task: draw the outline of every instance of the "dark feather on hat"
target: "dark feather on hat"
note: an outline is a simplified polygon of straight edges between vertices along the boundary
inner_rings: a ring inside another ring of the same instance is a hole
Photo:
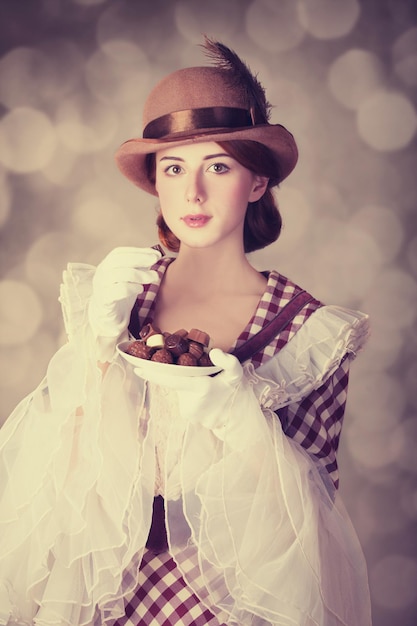
[[[230,74],[231,84],[245,88],[248,104],[248,108],[251,114],[253,124],[267,124],[270,118],[271,104],[266,100],[265,91],[261,84],[245,63],[241,60],[237,54],[221,42],[215,41],[205,37],[205,42],[203,45],[207,56],[221,69],[225,70]]]

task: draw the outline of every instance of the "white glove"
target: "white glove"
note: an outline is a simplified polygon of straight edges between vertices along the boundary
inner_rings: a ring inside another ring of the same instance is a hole
[[[138,295],[143,292],[143,285],[158,281],[157,272],[149,269],[162,256],[157,250],[150,248],[120,247],[112,250],[98,266],[93,279],[93,290],[88,309],[88,315],[90,326],[97,343],[99,361],[109,361],[113,356],[118,339],[126,330],[130,320],[131,311]]]
[[[153,383],[173,389],[177,392],[180,413],[183,418],[195,423],[199,423],[208,428],[214,430],[223,426],[229,409],[232,403],[235,394],[243,375],[243,369],[237,358],[230,354],[225,353],[219,349],[215,348],[210,351],[210,358],[214,365],[223,368],[222,372],[214,376],[206,376],[192,377],[172,375],[164,375],[147,371],[146,366],[133,369],[136,375]]]

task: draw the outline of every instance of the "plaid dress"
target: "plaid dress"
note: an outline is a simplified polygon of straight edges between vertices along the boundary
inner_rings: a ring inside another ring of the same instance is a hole
[[[175,624],[201,626],[205,624],[220,626],[227,618],[225,614],[215,617],[187,586],[175,562],[167,550],[156,554],[146,548],[141,564],[136,589],[126,598],[125,617],[117,620],[113,626],[163,625],[171,626]],[[345,408],[348,382],[349,358],[344,358],[339,366],[320,388],[313,391],[300,402],[286,406],[276,411],[284,432],[317,459],[327,471],[337,488],[338,476],[336,456]],[[267,286],[255,312],[233,347],[238,348],[265,326],[290,299],[299,291],[299,287],[275,271],[265,273]],[[251,361],[255,368],[268,361],[294,336],[308,318],[321,304],[313,300],[301,310],[286,329],[276,337],[260,352],[252,356]],[[159,285],[153,284],[147,286],[138,299],[132,313],[130,331],[133,336],[138,336],[141,326],[152,321],[154,307]],[[154,267],[158,272],[161,280],[172,259],[164,256]],[[194,564],[191,558],[187,563],[187,573],[192,576]],[[127,571],[127,577],[132,575]]]

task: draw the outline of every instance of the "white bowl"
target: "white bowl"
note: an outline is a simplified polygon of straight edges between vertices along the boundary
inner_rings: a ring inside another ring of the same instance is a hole
[[[220,372],[222,368],[215,366],[204,367],[202,366],[185,366],[173,364],[168,364],[139,358],[129,354],[126,352],[127,348],[135,341],[126,341],[118,344],[117,349],[120,355],[129,363],[136,367],[140,367],[145,372],[161,373],[161,375],[172,375],[193,377],[211,375]]]

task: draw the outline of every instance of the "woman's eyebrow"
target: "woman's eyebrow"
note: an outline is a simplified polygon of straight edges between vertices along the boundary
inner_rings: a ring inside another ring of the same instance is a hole
[[[203,160],[209,160],[215,158],[223,157],[227,157],[232,158],[228,153],[216,153],[218,154],[209,155],[205,156]]]
[[[204,157],[203,156],[203,160],[209,160],[215,158],[224,157],[233,158],[227,153],[218,153],[216,154],[208,155]],[[167,155],[167,156],[162,157],[161,156],[160,161],[167,160],[173,160],[182,162],[186,161],[182,158],[177,156],[171,156]]]
[[[160,161],[167,160],[174,160],[184,162],[184,159],[180,158],[181,157],[171,156],[165,156],[160,158]]]

